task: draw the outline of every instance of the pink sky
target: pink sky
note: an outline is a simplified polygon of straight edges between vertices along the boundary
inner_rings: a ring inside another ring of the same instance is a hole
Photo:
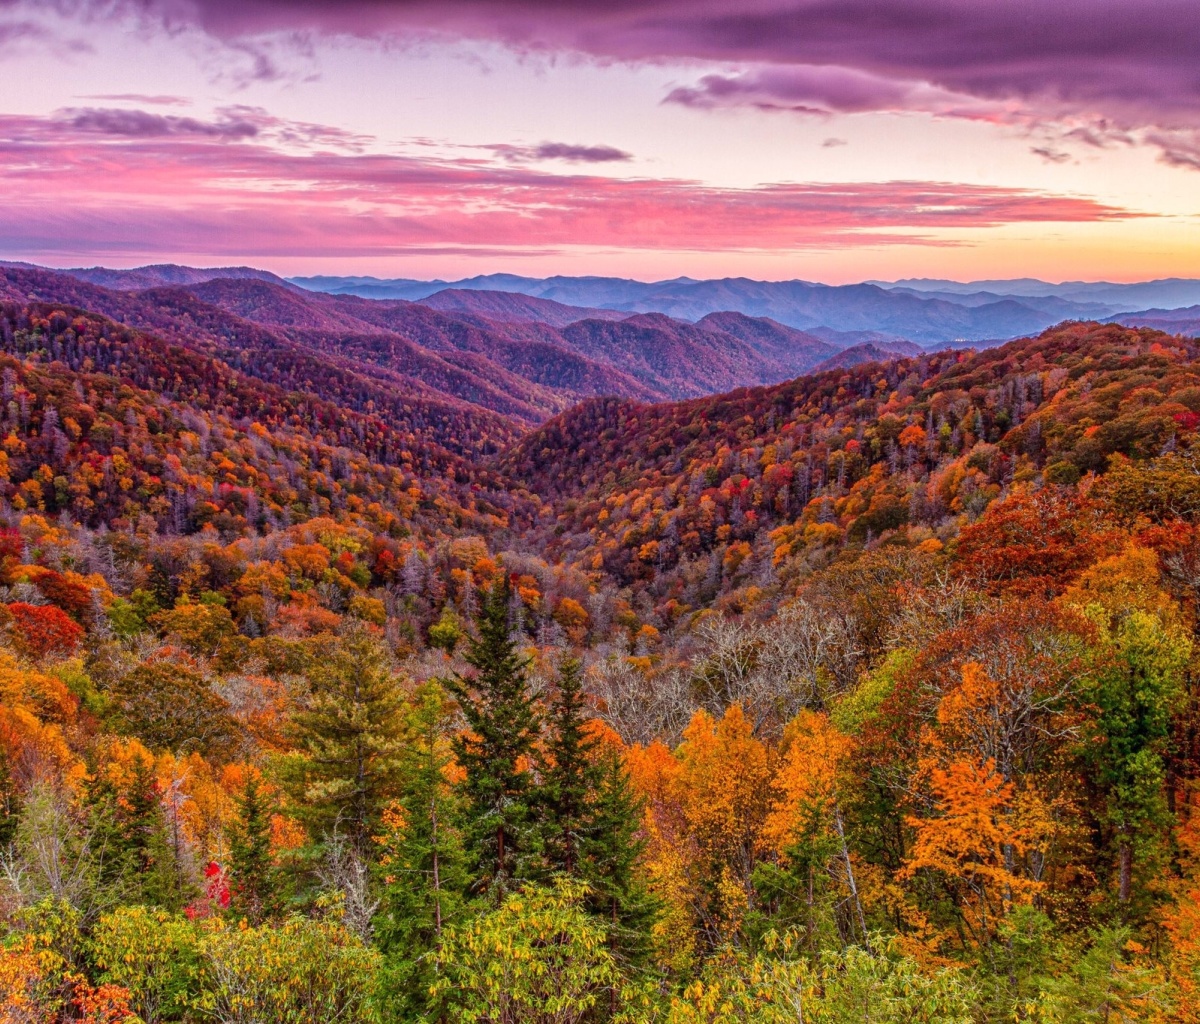
[[[1200,41],[1200,4],[1090,0],[742,0],[545,0],[433,2],[232,0],[57,1],[0,0],[0,53],[6,85],[0,104],[0,257],[52,264],[247,263],[283,272],[457,277],[489,272],[801,278],[834,282],[904,276],[1094,278],[1200,276],[1200,81],[1193,56]]]

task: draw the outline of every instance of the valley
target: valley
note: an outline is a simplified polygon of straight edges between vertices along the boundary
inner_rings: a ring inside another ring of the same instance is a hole
[[[826,952],[819,998],[835,1012],[838,979],[879,971],[906,992],[899,1019],[1004,1020],[1018,997],[991,982],[1014,928],[1035,927],[1046,937],[1037,958],[1012,965],[1020,998],[1059,1008],[1116,970],[1139,971],[1127,1005],[1160,991],[1184,1008],[1195,947],[1183,939],[1162,955],[1128,948],[1131,934],[1187,936],[1196,880],[1188,858],[1196,747],[1193,660],[1200,557],[1200,339],[1143,326],[1077,320],[992,347],[926,349],[910,341],[809,332],[739,311],[707,312],[695,322],[483,290],[436,293],[428,303],[311,292],[251,270],[209,278],[183,268],[80,274],[10,266],[0,269],[0,736],[4,830],[23,914],[63,913],[94,977],[115,979],[118,1010],[156,997],[138,949],[175,943],[172,963],[230,964],[230,956],[297,957],[336,1001],[414,1021],[471,989],[474,952],[438,932],[522,943],[548,919],[570,939],[569,962],[612,973],[566,992],[580,1006],[640,1004],[638,1020],[693,1021],[689,977],[740,995],[755,1020],[804,978],[781,975],[748,995],[742,980],[765,970],[809,971],[806,959],[772,959],[775,928]],[[82,880],[67,887],[46,867],[44,835],[70,835]],[[67,977],[69,947],[51,944],[15,966],[31,979]],[[228,998],[219,983],[178,976],[180,999]],[[1074,966],[1070,953],[1084,941],[1122,965]],[[371,908],[323,914],[329,892]],[[887,941],[889,958],[858,962],[856,949]],[[524,1013],[550,998],[531,980]],[[103,862],[88,844],[111,827]],[[102,998],[81,975],[69,991]],[[193,1019],[185,1003],[156,1019]]]

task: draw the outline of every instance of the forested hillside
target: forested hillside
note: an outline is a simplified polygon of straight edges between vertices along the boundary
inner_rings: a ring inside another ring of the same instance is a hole
[[[213,278],[184,267],[147,268],[134,272],[95,271],[63,273],[32,267],[0,265],[0,295],[17,303],[40,301],[85,309],[259,373],[259,363],[270,362],[261,372],[286,387],[317,392],[348,405],[395,404],[397,397],[462,406],[486,422],[500,416],[525,429],[587,397],[612,394],[648,401],[693,397],[743,385],[773,383],[806,371],[845,348],[772,321],[731,313],[714,314],[694,324],[660,315],[592,318],[592,311],[551,304],[545,320],[532,320],[530,307],[514,320],[505,311],[512,301],[492,305],[498,320],[463,309],[440,310],[408,301],[383,301],[305,291],[260,272]]]
[[[705,1022],[1193,1022],[1200,1019],[1200,342],[1150,330],[1075,322],[992,350],[924,353],[686,401],[652,404],[666,380],[688,395],[670,347],[722,344],[722,358],[780,367],[810,335],[733,313],[703,327],[657,317],[489,328],[486,316],[337,296],[312,301],[268,280],[219,280],[120,292],[36,271],[4,269],[0,339],[0,1019],[16,1022]],[[661,339],[647,352],[627,333],[644,329]]]

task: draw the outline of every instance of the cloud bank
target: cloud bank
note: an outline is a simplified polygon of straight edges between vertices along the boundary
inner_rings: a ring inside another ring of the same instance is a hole
[[[0,247],[11,254],[73,253],[83,255],[178,253],[261,255],[369,255],[468,247],[499,251],[581,246],[652,250],[797,250],[869,245],[947,245],[947,232],[1019,223],[1115,221],[1141,214],[1084,198],[1025,189],[915,181],[840,183],[768,183],[755,188],[723,188],[681,179],[607,177],[465,161],[438,161],[326,146],[337,130],[280,121],[263,112],[232,108],[212,122],[137,111],[68,110],[51,117],[0,116],[0,190],[9,198],[0,228]]]
[[[1102,116],[1127,127],[1200,128],[1200,77],[1195,70],[1200,33],[1200,4],[1188,0],[824,0],[566,0],[200,0],[56,0],[60,10],[110,12],[115,5],[170,26],[191,25],[232,43],[281,32],[369,36],[432,33],[497,40],[527,50],[572,51],[615,60],[700,60],[793,70],[710,79],[697,85],[697,101],[741,91],[753,102],[822,100],[834,109],[927,109],[960,102],[1020,106],[1040,116]]]

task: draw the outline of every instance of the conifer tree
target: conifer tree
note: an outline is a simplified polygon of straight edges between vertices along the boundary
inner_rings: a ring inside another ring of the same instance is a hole
[[[655,916],[655,902],[638,877],[635,867],[645,847],[640,835],[643,807],[633,790],[616,750],[603,748],[588,730],[587,706],[579,660],[572,658],[563,662],[557,692],[547,713],[546,755],[539,803],[542,810],[543,848],[545,862],[550,871],[579,878],[589,886],[583,905],[603,922],[614,950],[623,962],[641,962],[649,952],[649,931]]]
[[[586,702],[582,687],[581,666],[579,660],[571,657],[563,662],[556,695],[547,713],[548,730],[539,799],[541,809],[545,860],[550,871],[576,876],[580,867],[580,846],[592,824],[592,799],[597,781],[597,770],[592,758],[596,741],[586,734]]]
[[[531,847],[531,775],[526,768],[540,727],[538,711],[528,689],[526,675],[527,659],[521,656],[509,633],[508,609],[511,590],[507,578],[501,577],[485,596],[477,619],[478,637],[469,638],[466,660],[476,671],[468,678],[458,675],[448,682],[450,691],[458,700],[469,731],[454,741],[455,756],[465,775],[463,791],[467,806],[466,840],[475,876],[475,888],[500,900],[524,865]]]
[[[256,926],[276,909],[277,891],[271,852],[271,810],[269,801],[260,781],[256,775],[251,775],[237,804],[238,818],[233,827],[230,845],[230,862],[234,910],[243,914]]]
[[[444,688],[434,681],[417,689],[407,716],[409,733],[404,756],[402,795],[385,816],[380,871],[384,882],[380,909],[374,922],[376,938],[388,962],[383,984],[391,1016],[399,1020],[417,1019],[427,1006],[429,990],[434,981],[435,954],[440,948],[444,931],[459,922],[468,882],[461,832],[461,803],[446,774],[452,762],[451,743],[455,709]]]
[[[138,901],[173,911],[181,908],[192,893],[184,880],[168,835],[161,802],[161,791],[150,761],[135,757],[133,761],[133,776],[124,799],[125,805],[120,839],[116,850],[125,881],[138,893]]]
[[[1095,736],[1086,753],[1096,765],[1095,782],[1105,799],[1105,820],[1113,831],[1117,865],[1117,898],[1124,919],[1133,916],[1127,906],[1134,896],[1135,851],[1148,857],[1154,852],[1166,820],[1164,746],[1170,734],[1172,708],[1181,693],[1181,679],[1191,651],[1190,642],[1177,630],[1165,627],[1156,617],[1138,610],[1128,614],[1112,636],[1114,652],[1105,660],[1090,682],[1089,697],[1099,711],[1092,726]]]
[[[643,802],[634,789],[618,752],[612,749],[600,751],[594,763],[594,783],[588,814],[587,827],[582,830],[580,846],[580,875],[589,887],[587,907],[604,920],[614,952],[620,962],[635,967],[645,966],[652,954],[651,931],[660,911],[659,902],[647,888],[637,867],[646,848],[643,836]]]
[[[84,792],[87,828],[95,858],[96,870],[95,879],[98,889],[120,892],[124,886],[128,860],[124,818],[115,787],[107,780],[93,775]]]
[[[308,671],[309,689],[301,709],[292,718],[292,738],[299,752],[282,762],[280,775],[314,841],[338,833],[346,838],[362,861],[369,859],[372,837],[379,832],[384,809],[397,794],[404,733],[403,695],[380,642],[363,627],[344,635],[328,656]]]

